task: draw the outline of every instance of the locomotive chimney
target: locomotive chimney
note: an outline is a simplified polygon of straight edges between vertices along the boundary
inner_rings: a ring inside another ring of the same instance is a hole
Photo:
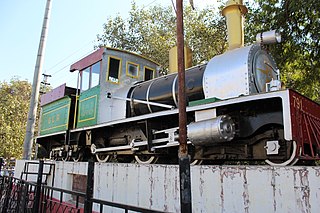
[[[222,15],[226,17],[227,28],[228,42],[229,47],[228,50],[230,50],[244,46],[244,38],[243,15],[247,13],[247,7],[243,5],[243,1],[241,0],[228,0],[227,4],[226,5],[222,11]]]
[[[168,74],[175,73],[178,71],[178,64],[177,49],[177,45],[169,50],[169,70]],[[185,69],[186,69],[192,66],[192,50],[188,47],[185,46],[184,49],[185,65]]]

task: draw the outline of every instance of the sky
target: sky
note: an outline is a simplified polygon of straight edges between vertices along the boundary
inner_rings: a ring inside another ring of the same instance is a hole
[[[69,72],[70,65],[92,52],[96,43],[96,38],[97,34],[102,34],[103,26],[108,17],[114,17],[119,14],[124,18],[128,18],[128,13],[131,7],[132,0],[121,0],[117,1],[109,0],[52,0],[51,14],[49,20],[49,28],[46,47],[44,57],[43,73],[53,75],[48,80],[53,88],[58,86],[66,82],[68,86],[75,86],[77,75]],[[46,0],[0,0],[0,63],[1,67],[0,72],[0,82],[4,81],[8,82],[13,78],[18,78],[21,80],[26,80],[32,83],[39,43],[46,3]],[[167,6],[172,4],[171,0],[134,0],[139,7],[146,7],[157,5],[162,5]],[[212,7],[217,0],[193,0],[195,7],[199,9],[206,7]],[[184,1],[186,5],[189,1]]]

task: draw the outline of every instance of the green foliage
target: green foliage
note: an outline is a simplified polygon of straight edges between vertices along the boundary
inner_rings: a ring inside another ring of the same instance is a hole
[[[26,81],[22,81],[17,79],[12,79],[9,83],[5,82],[0,82],[0,148],[0,156],[10,160],[11,157],[18,158],[22,158],[23,143],[26,129],[26,125],[27,117],[29,106],[29,102],[31,94],[31,84]]]
[[[277,62],[282,74],[282,80],[288,88],[293,88],[314,100],[320,102],[320,43],[320,20],[320,1],[316,0],[295,1],[291,0],[276,0],[268,1],[256,0],[256,4],[251,4],[250,8],[251,12],[247,15],[247,40],[253,41],[255,36],[258,32],[267,31],[271,29],[279,29],[283,40],[281,44],[275,45],[269,49]]]
[[[156,61],[162,65],[162,71],[166,72],[168,66],[169,50],[176,45],[176,16],[171,6],[169,7],[154,6],[147,9],[137,7],[133,1],[129,19],[125,20],[118,16],[114,18],[109,17],[103,27],[105,32],[101,35],[97,35],[98,46],[109,46],[138,53],[148,57]],[[208,9],[196,11],[187,6],[184,9],[184,20],[185,44],[193,50],[193,65],[207,61],[215,55],[223,53],[226,48],[226,41],[225,26],[223,17],[218,13]]]

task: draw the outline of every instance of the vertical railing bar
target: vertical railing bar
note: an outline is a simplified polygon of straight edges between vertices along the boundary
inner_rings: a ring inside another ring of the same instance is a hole
[[[26,182],[28,180],[28,176],[29,166],[29,162],[26,162],[26,167],[27,167],[25,172],[26,176]]]
[[[32,212],[38,212],[39,210],[39,204],[41,192],[42,181],[43,171],[44,161],[42,160],[39,161],[38,175],[37,179],[36,190],[33,209],[34,211]]]
[[[79,204],[79,195],[77,195],[76,198],[76,208],[78,208]]]
[[[51,185],[53,188],[54,184],[55,172],[55,164],[51,164],[50,167],[50,175],[51,173],[51,168],[53,171],[52,177],[52,181]],[[52,168],[53,166],[53,169]]]
[[[84,208],[84,212],[87,213],[91,213],[92,211],[92,202],[91,200],[93,196],[93,192],[94,170],[94,162],[92,159],[88,161],[87,176],[87,186],[85,199]]]
[[[43,199],[44,199],[43,203],[42,207],[43,206],[42,212],[45,213],[46,213],[47,207],[48,193],[49,188],[48,190],[48,188],[44,188]]]
[[[100,203],[100,213],[104,212],[103,211],[103,204]]]
[[[21,205],[20,202],[22,202],[21,197],[23,186],[21,182],[22,181],[17,181],[17,190],[18,188],[17,201],[16,212],[19,212],[20,206]]]
[[[41,187],[41,191],[40,202],[40,212],[42,212],[42,209],[44,201],[44,189],[45,191],[44,187]]]
[[[63,192],[61,190],[60,195],[60,203],[62,203],[63,197]]]
[[[48,205],[51,213],[52,206],[54,205],[52,202],[53,195],[53,191],[51,188],[49,196],[49,204]]]

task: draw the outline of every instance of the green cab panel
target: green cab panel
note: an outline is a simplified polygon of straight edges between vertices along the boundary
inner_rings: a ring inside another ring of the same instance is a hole
[[[72,99],[67,96],[63,98],[46,105],[42,107],[42,111],[40,125],[40,135],[44,135],[66,130],[68,129],[69,121],[70,108],[71,104],[71,100]]]
[[[97,124],[98,103],[99,102],[100,90],[100,86],[97,86],[81,93],[79,99],[79,103],[77,123],[77,128],[83,127],[90,126]]]

